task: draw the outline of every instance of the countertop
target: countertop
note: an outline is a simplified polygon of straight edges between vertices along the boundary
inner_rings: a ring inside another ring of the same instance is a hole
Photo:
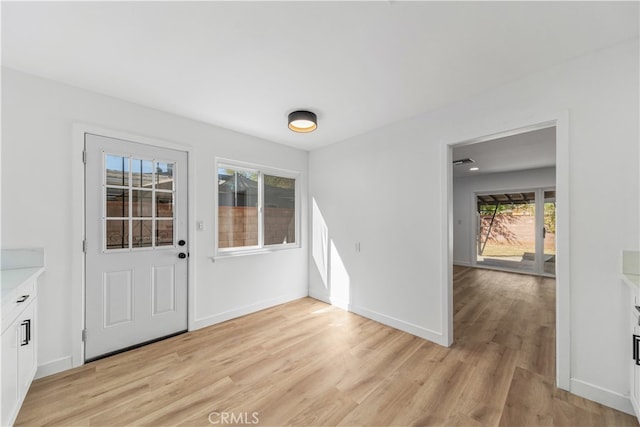
[[[2,249],[0,252],[0,299],[3,305],[15,297],[14,294],[20,286],[36,278],[45,271],[45,257],[43,248],[16,248],[14,249]]]
[[[23,284],[37,277],[44,272],[44,267],[31,267],[29,268],[21,268],[2,270],[0,272],[0,284],[1,291],[0,296],[2,301],[4,302],[6,298],[11,296],[15,291],[18,288]]]

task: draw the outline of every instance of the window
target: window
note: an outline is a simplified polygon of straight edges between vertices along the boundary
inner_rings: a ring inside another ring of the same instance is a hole
[[[219,160],[216,165],[218,182],[217,191],[217,213],[216,217],[217,243],[216,247],[218,255],[227,255],[257,252],[278,249],[299,247],[299,220],[298,173],[271,169],[239,162]]]
[[[104,250],[129,250],[139,248],[155,248],[174,245],[174,170],[175,164],[151,159],[139,159],[131,157],[104,153],[104,213],[103,219],[104,229]]]

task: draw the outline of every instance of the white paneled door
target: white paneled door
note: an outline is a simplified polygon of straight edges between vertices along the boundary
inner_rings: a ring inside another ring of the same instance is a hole
[[[85,254],[86,269],[85,288],[85,360],[91,360],[104,355],[187,330],[187,277],[188,273],[187,216],[187,152],[179,151],[94,135],[85,134],[86,163],[85,168],[85,221],[86,231]]]

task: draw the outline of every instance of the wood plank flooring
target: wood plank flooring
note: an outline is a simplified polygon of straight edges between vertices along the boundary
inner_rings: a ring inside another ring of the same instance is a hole
[[[16,422],[17,426],[61,425],[66,426],[173,426],[248,425],[271,426],[410,426],[637,426],[636,418],[554,388],[555,319],[554,280],[530,276],[458,267],[454,268],[455,344],[448,349],[308,298],[302,299],[211,327],[192,332],[35,381]]]

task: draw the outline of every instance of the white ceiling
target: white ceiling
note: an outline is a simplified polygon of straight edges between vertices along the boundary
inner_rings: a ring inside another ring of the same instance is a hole
[[[474,160],[474,164],[453,165],[453,174],[454,178],[473,176],[490,173],[506,172],[555,166],[556,127],[550,127],[510,136],[494,139],[484,142],[454,147],[452,151],[452,160],[470,158]],[[478,171],[470,171],[470,167],[479,167]]]
[[[314,149],[452,103],[589,52],[638,37],[638,2],[179,2],[2,2],[2,62],[5,66],[302,149]],[[311,134],[295,134],[286,127],[286,115],[294,109],[310,109],[318,114],[319,128]]]

